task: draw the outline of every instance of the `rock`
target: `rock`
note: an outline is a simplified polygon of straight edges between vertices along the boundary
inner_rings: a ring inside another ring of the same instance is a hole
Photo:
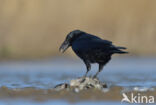
[[[93,78],[88,77],[84,78],[79,78],[75,80],[71,80],[70,82],[70,86],[72,87],[76,87],[80,89],[80,90],[93,88],[100,89],[100,90],[107,87],[106,84],[102,83],[96,78]]]
[[[84,77],[86,78],[83,77],[81,78],[75,79],[70,81],[70,84],[65,83],[57,85],[56,87],[55,85],[55,90],[59,91],[65,89],[72,89],[76,92],[78,92],[82,90],[85,90],[93,88],[98,89],[103,91],[104,90],[105,91],[107,87],[108,86],[104,83],[102,83],[96,78]]]
[[[63,84],[59,84],[54,87],[55,90],[58,91],[66,89],[70,87],[69,84],[65,83],[61,83]]]

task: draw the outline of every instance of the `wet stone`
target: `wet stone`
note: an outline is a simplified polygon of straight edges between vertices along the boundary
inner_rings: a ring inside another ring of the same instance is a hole
[[[59,84],[54,87],[55,90],[58,91],[65,89],[68,89],[70,87],[69,84],[65,83],[61,83],[63,84]]]
[[[93,88],[91,89],[97,89],[103,91],[105,89],[107,89],[107,85],[104,83],[102,83],[98,80],[100,79],[95,78],[87,77],[84,78],[84,77],[80,78],[79,78],[71,80],[69,84],[65,83],[60,84],[55,86],[55,88],[54,89],[58,91],[66,89],[70,90],[74,90],[76,92],[80,92],[78,91],[85,90]]]

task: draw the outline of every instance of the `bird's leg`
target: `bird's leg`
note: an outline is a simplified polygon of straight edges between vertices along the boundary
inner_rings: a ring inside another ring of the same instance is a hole
[[[85,77],[86,77],[91,68],[91,66],[89,62],[85,61],[84,60],[86,67],[87,70],[84,76]]]
[[[81,83],[84,82],[87,75],[91,68],[91,66],[89,62],[88,61],[84,61],[84,62],[86,66],[87,71],[86,71],[85,75],[84,75],[82,80]]]
[[[100,71],[101,73],[102,68],[103,70],[104,64],[99,64],[99,69],[93,77],[94,78],[96,78],[99,73]]]

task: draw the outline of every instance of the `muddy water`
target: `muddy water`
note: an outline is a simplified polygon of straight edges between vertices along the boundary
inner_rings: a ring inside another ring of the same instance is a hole
[[[27,61],[1,61],[0,64],[0,104],[3,105],[7,104],[8,105],[23,105],[30,105],[30,104],[34,105],[43,104],[47,105],[56,104],[54,105],[61,104],[67,105],[70,104],[82,104],[80,105],[89,104],[93,105],[98,103],[102,105],[105,104],[114,104],[116,105],[121,103],[122,96],[120,92],[142,92],[147,95],[156,95],[155,86],[156,88],[156,58],[142,58],[127,57],[123,58],[114,58],[110,63],[106,65],[104,69],[99,76],[100,80],[107,83],[109,87],[109,91],[106,93],[102,93],[96,90],[91,90],[84,92],[76,93],[67,91],[57,92],[52,89],[55,85],[62,83],[68,82],[72,79],[82,76],[85,72],[85,67],[82,61],[78,60],[80,59],[58,58],[45,60]],[[93,75],[97,69],[97,65],[92,65],[92,71],[87,75]]]

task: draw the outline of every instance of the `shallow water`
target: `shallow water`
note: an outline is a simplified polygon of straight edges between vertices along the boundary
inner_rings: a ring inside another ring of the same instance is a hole
[[[84,74],[86,69],[85,66],[82,61],[78,59],[60,58],[56,58],[54,59],[31,61],[1,61],[0,64],[0,87],[4,86],[10,89],[20,88],[33,87],[39,89],[50,89],[54,87],[56,85],[61,83],[68,82],[72,79],[79,77],[80,77]],[[115,57],[106,65],[101,73],[100,72],[99,79],[104,82],[105,82],[110,86],[118,86],[125,87],[125,91],[127,89],[134,89],[138,88],[144,90],[154,88],[156,87],[156,58],[141,58],[129,57],[121,58]],[[60,101],[47,101],[42,103],[43,104],[48,105],[52,102],[54,102],[57,104],[63,103],[64,105],[69,104],[68,102]],[[93,75],[97,71],[98,67],[96,64],[92,65],[92,69],[89,73],[88,75]],[[30,104],[35,105],[38,103],[31,101],[27,100],[25,104],[26,105]],[[84,102],[80,102],[74,104],[94,104],[91,102],[88,101]],[[19,98],[18,101],[15,101],[11,102],[13,105],[13,103],[17,105],[21,102],[22,102]],[[121,104],[117,102],[108,101],[108,103],[113,104]],[[3,105],[6,101],[5,102],[3,98],[0,102]],[[107,102],[102,102],[102,104],[107,104]]]

